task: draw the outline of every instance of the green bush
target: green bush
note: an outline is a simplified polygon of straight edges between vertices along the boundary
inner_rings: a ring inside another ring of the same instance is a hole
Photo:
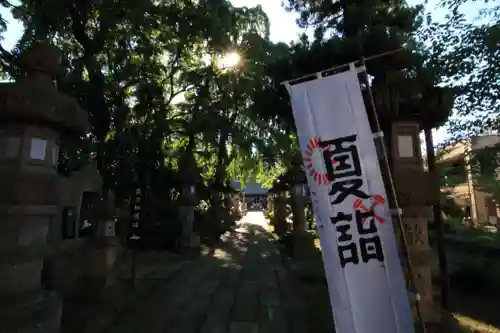
[[[450,282],[453,287],[462,290],[476,293],[500,295],[500,266],[497,260],[488,258],[475,258],[471,256],[457,264],[454,270],[450,274]]]

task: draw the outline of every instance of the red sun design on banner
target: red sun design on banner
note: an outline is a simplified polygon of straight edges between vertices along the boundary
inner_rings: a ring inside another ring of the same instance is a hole
[[[314,155],[318,153],[321,157],[321,160],[323,160],[323,151],[331,149],[331,145],[325,148],[320,147],[319,143],[320,139],[316,137],[311,137],[308,142],[306,149],[304,153],[304,161],[306,170],[316,183],[320,185],[325,185],[330,184],[332,180],[330,180],[326,171],[319,170],[314,164]],[[337,162],[332,159],[332,164],[334,167]]]
[[[371,206],[369,207],[365,205],[361,199],[358,199],[354,201],[353,207],[357,210],[361,211],[363,213],[372,213],[374,219],[380,223],[384,223],[384,219],[382,217],[378,216],[376,211],[375,210],[377,205],[383,205],[385,202],[385,198],[380,195],[376,194],[371,196]],[[363,223],[365,223],[366,219],[367,218],[363,218]]]

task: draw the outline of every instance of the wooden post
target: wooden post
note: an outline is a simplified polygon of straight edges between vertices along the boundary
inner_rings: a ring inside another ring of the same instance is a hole
[[[440,201],[438,199],[433,205],[433,218],[437,236],[437,248],[440,273],[441,297],[441,304],[442,308],[447,309],[449,308],[449,281],[447,265],[447,261],[444,236],[444,225],[442,220],[441,207]],[[431,129],[425,129],[424,133],[425,135],[426,148],[428,171],[432,174],[437,177],[436,162],[433,140]],[[439,188],[435,189],[439,191]]]

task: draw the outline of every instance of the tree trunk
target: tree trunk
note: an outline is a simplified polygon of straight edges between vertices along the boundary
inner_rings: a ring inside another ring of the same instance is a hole
[[[218,238],[220,230],[222,221],[221,204],[221,197],[220,190],[223,184],[225,176],[225,163],[227,155],[226,149],[226,145],[229,135],[228,131],[222,131],[218,149],[217,162],[215,178],[213,184],[214,188],[211,194],[211,203],[213,215],[214,230]]]
[[[437,243],[440,273],[441,293],[441,306],[445,309],[449,309],[449,280],[445,242],[444,233],[444,225],[442,219],[442,211],[440,202],[439,200],[433,204],[433,216],[434,220],[433,222],[436,228],[437,234]],[[436,161],[432,133],[430,129],[426,129],[424,132],[426,145],[428,167],[428,171],[437,177]]]

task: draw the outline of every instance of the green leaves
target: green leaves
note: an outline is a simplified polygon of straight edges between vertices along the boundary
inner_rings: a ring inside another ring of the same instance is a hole
[[[476,186],[479,190],[492,195],[494,199],[500,200],[500,182],[499,178],[500,164],[500,144],[495,144],[497,145],[488,146],[473,152],[471,156],[471,167],[473,179]]]
[[[134,177],[143,182],[154,183],[153,178],[164,179],[173,175],[164,169],[177,172],[179,166],[176,159],[187,149],[193,152],[206,175],[215,176],[215,166],[222,165],[225,169],[234,164],[232,173],[236,176],[249,173],[257,165],[260,157],[258,141],[264,136],[267,123],[254,112],[253,97],[263,84],[262,77],[268,62],[269,22],[261,7],[247,8],[235,8],[226,0],[207,1],[169,0],[139,2],[109,0],[72,2],[23,0],[16,16],[23,20],[26,29],[23,37],[17,45],[16,52],[25,49],[36,38],[48,38],[64,51],[69,73],[57,80],[60,90],[75,97],[89,113],[92,129],[86,147],[67,147],[63,158],[67,171],[76,168],[74,161],[80,161],[91,155],[96,158],[107,187],[113,188],[125,196]],[[239,49],[245,61],[237,70],[223,73],[205,60],[225,53],[231,49]]]
[[[498,119],[500,108],[499,96],[500,80],[499,72],[500,68],[500,27],[499,22],[500,14],[500,7],[495,4],[484,4],[483,10],[478,10],[479,19],[469,24],[463,10],[473,0],[447,0],[440,3],[451,12],[443,23],[434,22],[427,25],[420,33],[420,38],[426,41],[426,47],[429,58],[428,65],[440,76],[443,85],[456,88],[457,96],[455,102],[455,119],[449,125],[449,132],[454,141],[489,131],[498,129]],[[481,1],[476,1],[477,7],[481,6]]]

